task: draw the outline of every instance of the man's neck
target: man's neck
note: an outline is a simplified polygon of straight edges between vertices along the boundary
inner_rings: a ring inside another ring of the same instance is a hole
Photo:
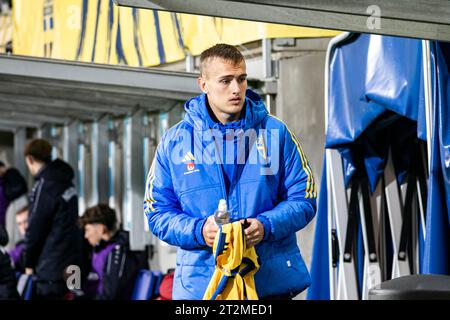
[[[34,170],[35,172],[34,176],[37,176],[42,170],[45,166],[45,163],[37,162],[36,161],[35,166]]]
[[[109,232],[108,232],[104,234],[103,233],[102,239],[105,241],[110,241],[115,235],[117,231],[111,231]]]
[[[206,100],[207,104],[206,102],[208,112],[211,118],[214,122],[225,124],[238,121],[241,117],[242,111],[243,113],[244,108],[241,109],[241,111],[235,114],[230,114],[222,113],[209,103],[207,99]]]

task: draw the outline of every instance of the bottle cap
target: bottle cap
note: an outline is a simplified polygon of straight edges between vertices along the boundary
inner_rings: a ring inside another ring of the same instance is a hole
[[[227,210],[227,204],[225,199],[221,199],[219,202],[218,209],[220,211],[226,212]]]

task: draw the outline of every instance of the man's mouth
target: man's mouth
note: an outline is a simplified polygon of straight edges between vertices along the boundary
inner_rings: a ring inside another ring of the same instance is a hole
[[[233,98],[229,100],[232,104],[239,104],[241,102],[241,98],[237,97],[235,98]]]

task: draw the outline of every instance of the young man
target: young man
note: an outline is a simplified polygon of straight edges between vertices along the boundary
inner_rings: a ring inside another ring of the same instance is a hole
[[[69,265],[81,265],[81,247],[82,233],[78,226],[78,200],[75,188],[72,182],[74,175],[74,171],[68,164],[61,160],[51,160],[52,147],[46,140],[36,139],[29,142],[26,146],[24,152],[27,167],[34,177],[35,183],[29,197],[29,224],[25,236],[25,257],[24,262],[27,274],[33,274],[36,285],[36,298],[53,299],[62,299],[68,290],[64,277],[65,270]]]
[[[25,273],[24,260],[25,243],[24,239],[20,239],[16,244],[14,248],[8,252],[9,255],[14,265],[15,272]],[[29,218],[28,205],[18,210],[16,214],[16,221],[18,228],[20,234],[22,238],[24,238],[26,231],[28,227],[28,216]]]
[[[115,211],[105,204],[99,204],[93,207],[88,208],[80,219],[80,223],[85,231],[85,237],[94,249],[92,257],[92,270],[97,276],[92,293],[89,288],[85,288],[85,292],[87,296],[93,296],[97,299],[113,300],[118,299],[130,299],[137,275],[140,269],[148,269],[148,262],[145,255],[131,252],[129,246],[129,239],[128,232],[118,229],[116,215]]]
[[[165,134],[159,146],[147,179],[144,211],[148,219],[150,230],[162,240],[178,247],[176,272],[174,278],[173,299],[202,299],[214,270],[215,263],[211,248],[218,230],[213,217],[220,199],[226,199],[231,221],[239,221],[246,218],[249,225],[245,230],[247,246],[254,246],[260,261],[260,268],[255,277],[256,288],[259,298],[291,298],[310,285],[310,277],[297,245],[295,233],[307,225],[316,213],[316,192],[311,169],[296,137],[281,121],[269,115],[261,98],[247,87],[246,65],[242,54],[234,47],[224,44],[218,44],[204,51],[200,56],[201,72],[198,82],[203,94],[185,103],[186,117]]]

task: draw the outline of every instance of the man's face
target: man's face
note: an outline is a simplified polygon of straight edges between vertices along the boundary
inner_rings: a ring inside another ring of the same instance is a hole
[[[202,74],[198,80],[199,85],[202,91],[207,94],[209,104],[216,115],[220,121],[225,120],[234,121],[239,115],[245,102],[245,94],[247,87],[247,82],[246,65],[244,60],[237,64],[230,61],[219,58],[212,58],[204,64]]]
[[[85,237],[92,246],[96,246],[101,240],[106,228],[103,224],[94,223],[92,224],[86,224],[84,228],[85,232]]]
[[[24,236],[28,227],[28,217],[29,215],[28,210],[26,210],[21,212],[16,215],[16,221],[18,228],[19,231],[22,236]]]

